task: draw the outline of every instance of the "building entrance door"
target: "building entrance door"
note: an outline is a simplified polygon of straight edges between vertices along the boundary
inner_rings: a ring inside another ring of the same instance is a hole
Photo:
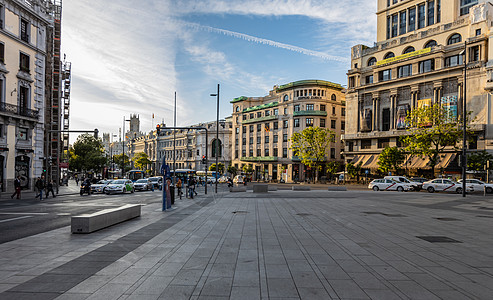
[[[21,187],[24,188],[29,188],[29,184],[30,178],[29,179],[30,168],[30,158],[24,155],[20,155],[22,156],[17,156],[15,159],[15,178],[20,175],[21,179]]]

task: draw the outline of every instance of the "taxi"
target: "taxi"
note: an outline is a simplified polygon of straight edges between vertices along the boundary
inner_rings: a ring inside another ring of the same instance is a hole
[[[398,182],[394,180],[390,179],[383,178],[381,179],[376,179],[374,180],[369,183],[368,188],[373,190],[376,191],[398,191],[400,192],[412,190],[413,188],[412,184],[404,182]]]

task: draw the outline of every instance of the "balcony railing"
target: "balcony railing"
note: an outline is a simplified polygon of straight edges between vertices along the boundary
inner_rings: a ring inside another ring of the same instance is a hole
[[[39,115],[39,111],[38,110],[34,110],[19,106],[7,103],[0,103],[0,112],[5,112],[10,113],[21,116],[38,119]]]

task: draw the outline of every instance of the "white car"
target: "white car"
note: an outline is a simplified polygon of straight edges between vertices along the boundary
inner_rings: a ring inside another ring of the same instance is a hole
[[[152,189],[153,187],[153,183],[148,179],[138,179],[134,184],[134,189],[137,191],[141,191],[145,190],[147,191]]]
[[[236,175],[234,179],[233,178],[233,183],[240,184],[244,184],[245,178],[245,176],[241,175]]]
[[[135,191],[133,182],[131,180],[125,179],[119,179],[113,181],[109,184],[106,187],[105,193],[107,194],[118,193],[125,193],[129,190],[132,194]]]
[[[423,183],[423,189],[427,190],[428,192],[432,193],[436,191],[440,191],[451,192],[462,193],[462,185],[449,179],[446,179],[438,178]]]
[[[413,181],[403,176],[385,176],[384,179],[388,179],[393,180],[398,182],[407,183],[411,184],[413,190],[419,191],[422,189],[423,183]]]
[[[399,191],[399,192],[411,190],[412,189],[412,185],[408,183],[403,182],[399,182],[389,179],[381,178],[383,179],[376,179],[369,183],[368,188],[373,190],[376,191],[382,190],[383,191],[387,190],[392,191]]]
[[[482,192],[486,190],[486,193],[493,193],[493,184],[483,182],[483,181],[475,179],[466,179],[466,187],[467,191],[474,192]],[[462,187],[462,179],[457,181]]]

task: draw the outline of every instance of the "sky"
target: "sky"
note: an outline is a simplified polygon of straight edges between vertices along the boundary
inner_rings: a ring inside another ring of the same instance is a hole
[[[118,134],[124,118],[129,119],[131,114],[139,114],[141,131],[147,133],[163,121],[168,126],[173,126],[174,101],[176,92],[177,126],[186,126],[216,120],[216,97],[212,97],[220,84],[220,119],[232,115],[231,100],[239,96],[258,97],[267,95],[274,86],[299,80],[316,79],[346,84],[346,73],[350,66],[350,48],[358,44],[373,45],[376,39],[376,0],[151,0],[78,0],[63,2],[62,21],[62,53],[66,54],[66,60],[72,63],[70,109],[70,129],[75,130],[92,130],[96,128],[102,133]],[[72,134],[69,142],[74,142],[78,135]]]

